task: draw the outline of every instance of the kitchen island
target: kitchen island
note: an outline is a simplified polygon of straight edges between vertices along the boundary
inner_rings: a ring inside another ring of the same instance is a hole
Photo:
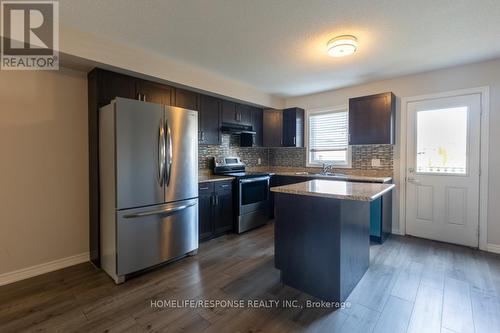
[[[345,300],[369,267],[370,223],[370,202],[392,191],[395,184],[362,183],[327,180],[312,180],[303,183],[274,187],[270,189],[275,195],[276,214],[275,223],[275,266],[280,270],[283,283],[325,301],[341,302]]]

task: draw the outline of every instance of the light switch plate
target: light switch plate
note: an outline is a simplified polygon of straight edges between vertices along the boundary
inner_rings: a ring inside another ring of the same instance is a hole
[[[261,158],[258,158],[258,162],[257,160],[258,165],[261,165],[262,161],[261,162]]]
[[[380,167],[381,165],[380,159],[371,159],[371,166],[374,167]]]

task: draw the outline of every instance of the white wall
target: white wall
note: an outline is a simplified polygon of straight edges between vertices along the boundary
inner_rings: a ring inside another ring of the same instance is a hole
[[[65,69],[58,72],[48,71],[0,71],[0,229],[0,274],[14,271],[60,259],[88,253],[88,179],[87,84],[86,73]]]
[[[490,141],[489,164],[488,228],[488,243],[500,245],[500,206],[498,202],[500,195],[500,175],[497,171],[500,165],[500,151],[497,147],[500,143],[500,59],[468,65],[387,80],[336,90],[298,97],[288,98],[286,102],[287,107],[296,106],[307,109],[331,106],[344,105],[348,102],[348,98],[378,93],[392,90],[398,98],[397,113],[399,117],[401,110],[401,97],[405,97],[449,91],[482,86],[490,86],[490,112],[489,137]],[[395,168],[399,169],[399,153],[395,155]],[[399,137],[399,128],[397,133]]]

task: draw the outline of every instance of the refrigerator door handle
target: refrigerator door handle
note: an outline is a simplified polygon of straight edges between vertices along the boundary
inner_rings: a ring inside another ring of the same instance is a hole
[[[158,178],[160,186],[163,187],[164,180],[165,166],[165,157],[166,153],[165,148],[165,131],[163,125],[163,120],[160,121],[160,122],[158,138]]]
[[[172,145],[172,137],[171,130],[169,126],[168,122],[166,122],[167,136],[167,160],[166,177],[167,177],[166,181],[166,185],[169,186],[171,176],[172,162],[173,164],[172,158],[173,160]]]
[[[186,204],[175,207],[164,209],[148,211],[129,214],[122,217],[126,218],[136,218],[154,215],[163,215],[175,213],[193,206],[197,203],[196,202],[192,202],[187,204]]]

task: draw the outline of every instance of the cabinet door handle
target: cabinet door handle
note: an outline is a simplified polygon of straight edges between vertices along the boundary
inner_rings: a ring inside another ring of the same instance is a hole
[[[146,102],[147,101],[146,98],[146,94],[143,94],[143,101]]]
[[[217,194],[215,197],[215,203],[216,201],[215,205],[218,205],[219,203],[219,198]]]
[[[230,186],[226,184],[223,185],[221,185],[221,188],[227,188]]]
[[[296,145],[296,138],[294,135],[293,140],[293,144]]]
[[[141,93],[139,93],[137,94],[137,98],[140,102],[142,100],[141,97]]]
[[[205,141],[204,131],[201,131],[201,140],[202,142]]]

